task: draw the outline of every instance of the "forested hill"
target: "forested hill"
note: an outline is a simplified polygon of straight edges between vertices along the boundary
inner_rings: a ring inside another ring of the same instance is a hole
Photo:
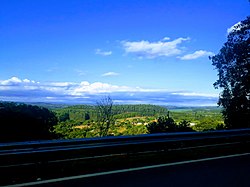
[[[53,126],[57,124],[57,118],[54,113],[46,108],[38,106],[29,105],[22,103],[6,102],[0,101],[0,125],[1,129],[0,134],[0,142],[21,141],[41,140],[54,138],[53,133],[51,133]]]
[[[137,105],[114,105],[113,108],[112,108],[116,119],[126,118],[130,117],[141,116],[151,116],[166,115],[168,111],[165,107],[158,106],[154,105],[144,104],[139,104]],[[53,110],[57,115],[60,121],[72,120],[77,121],[91,120],[95,120],[97,115],[96,113],[96,109],[94,105],[74,105],[76,106],[71,106],[63,108]]]

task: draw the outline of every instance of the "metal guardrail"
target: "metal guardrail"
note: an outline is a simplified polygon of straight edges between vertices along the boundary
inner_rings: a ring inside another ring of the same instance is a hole
[[[250,129],[235,129],[233,130],[219,130],[215,131],[197,132],[189,132],[167,133],[163,133],[149,134],[130,136],[123,136],[96,138],[82,138],[78,139],[62,140],[46,140],[36,141],[16,142],[4,143],[0,143],[0,152],[6,150],[10,150],[31,149],[35,149],[49,147],[65,146],[86,145],[94,144],[99,143],[108,143],[121,142],[134,141],[143,140],[164,139],[176,138],[191,137],[189,138],[195,137],[199,137],[216,136],[235,135],[250,134]]]
[[[250,135],[250,129],[239,129],[235,130],[226,130],[203,132],[166,133],[132,136],[109,137],[99,138],[78,139],[68,140],[34,141],[30,142],[0,143],[0,175],[5,177],[2,184],[7,184],[16,183],[24,181],[36,180],[38,178],[49,178],[58,176],[73,175],[78,173],[72,170],[76,170],[75,165],[85,168],[83,172],[93,172],[91,166],[98,170],[103,169],[109,165],[124,165],[124,161],[129,158],[133,157],[132,161],[136,159],[139,163],[141,158],[145,159],[149,155],[170,155],[174,158],[176,154],[184,156],[189,150],[188,154],[198,154],[194,150],[206,150],[204,149],[223,150],[225,147],[232,152],[232,148],[249,149]],[[50,174],[53,172],[58,172],[58,175]]]
[[[181,147],[200,145],[214,143],[228,142],[237,138],[242,140],[250,137],[250,129],[239,129],[237,130],[225,130],[205,132],[195,132],[173,133],[152,134],[148,135],[128,136],[83,139],[63,140],[40,141],[26,142],[10,143],[0,144],[0,167],[9,164],[19,164],[25,162],[31,162],[34,160],[36,163],[39,159],[44,160],[46,155],[46,160],[65,159],[75,157],[75,156],[79,157],[99,156],[103,154],[114,154],[144,151],[156,151],[161,149],[178,148],[178,143]],[[66,155],[61,153],[70,153]],[[29,159],[25,159],[26,156]]]

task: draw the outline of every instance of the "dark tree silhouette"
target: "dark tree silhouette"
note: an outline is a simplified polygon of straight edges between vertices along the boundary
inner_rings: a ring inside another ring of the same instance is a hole
[[[0,102],[0,142],[15,141],[21,141],[36,140],[49,139],[53,138],[52,129],[53,125],[56,125],[57,119],[53,112],[49,111],[47,108],[29,105],[6,102]]]
[[[184,120],[183,120],[180,122],[179,123],[177,127],[177,131],[185,132],[189,132],[194,131],[190,126],[190,121]]]
[[[150,134],[153,133],[157,133],[172,132],[176,131],[176,124],[172,118],[168,116],[160,116],[157,120],[157,122],[153,122],[148,124],[147,127],[147,129]]]
[[[194,131],[190,126],[190,122],[186,120],[183,120],[177,125],[173,119],[173,118],[170,117],[168,113],[168,116],[160,116],[157,120],[157,122],[152,122],[147,125],[147,127],[148,133],[152,134],[153,133],[157,133],[174,132],[189,132]]]
[[[85,120],[89,120],[90,118],[90,117],[89,113],[85,113],[85,117],[84,118]]]
[[[227,128],[239,128],[250,127],[250,66],[250,17],[247,17],[246,20],[242,21],[234,27],[234,29],[228,34],[227,41],[220,50],[218,54],[212,57],[211,56],[212,63],[218,71],[218,80],[214,84],[215,88],[221,88],[222,90],[219,99],[218,104],[223,107],[223,113],[225,124]]]

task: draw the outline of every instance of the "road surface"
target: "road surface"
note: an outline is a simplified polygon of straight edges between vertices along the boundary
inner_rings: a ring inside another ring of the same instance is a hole
[[[188,186],[197,187],[195,186],[206,187],[250,187],[250,153],[246,153],[244,154],[230,155],[226,156],[204,159],[165,164],[128,169],[126,170],[122,170],[78,176],[69,177],[60,179],[56,179],[25,184],[25,186],[50,187],[60,186],[81,187],[100,187],[104,186],[113,187],[159,187],[164,186],[171,187],[182,186],[180,187]],[[14,185],[18,187],[23,185]]]

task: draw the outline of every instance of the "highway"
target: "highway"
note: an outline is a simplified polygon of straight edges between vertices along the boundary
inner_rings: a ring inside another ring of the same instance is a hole
[[[89,187],[98,187],[102,186],[115,187],[139,187],[141,186],[146,187],[177,186],[208,187],[224,187],[222,186],[231,187],[250,187],[250,153],[243,153],[241,154],[236,154],[232,155],[208,158],[178,162],[156,165],[134,168],[98,173],[83,175],[47,180],[21,184],[11,186],[33,186],[42,187],[67,186],[76,187],[80,186]]]

